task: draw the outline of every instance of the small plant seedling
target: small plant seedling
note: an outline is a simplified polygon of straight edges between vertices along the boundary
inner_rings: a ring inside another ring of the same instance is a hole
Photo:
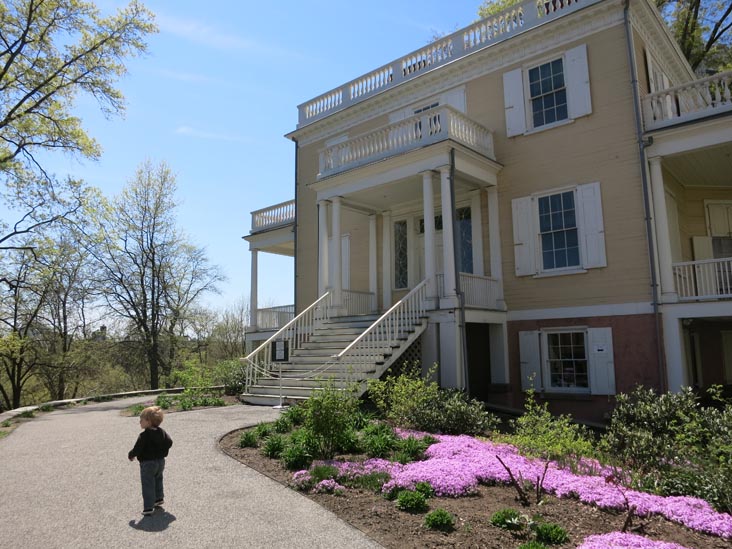
[[[425,525],[429,528],[448,532],[454,530],[455,520],[452,514],[443,509],[439,508],[428,513],[425,517]]]
[[[422,493],[408,490],[403,490],[398,494],[396,504],[398,509],[411,513],[418,513],[425,512],[428,508],[425,497]]]

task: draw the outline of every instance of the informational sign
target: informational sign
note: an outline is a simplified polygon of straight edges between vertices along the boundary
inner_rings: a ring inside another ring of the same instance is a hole
[[[289,355],[287,341],[283,340],[278,340],[273,342],[272,343],[272,360],[275,362],[285,362],[289,360]]]

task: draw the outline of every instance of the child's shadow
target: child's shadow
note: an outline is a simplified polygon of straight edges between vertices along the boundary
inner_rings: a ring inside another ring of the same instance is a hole
[[[163,510],[157,511],[152,515],[144,516],[138,521],[132,520],[129,522],[129,526],[138,530],[150,532],[159,532],[165,530],[172,522],[176,520],[176,516]]]

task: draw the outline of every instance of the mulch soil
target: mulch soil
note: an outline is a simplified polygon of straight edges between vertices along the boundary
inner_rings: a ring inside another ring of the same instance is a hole
[[[450,534],[432,530],[424,526],[424,514],[410,514],[397,509],[395,504],[379,494],[348,488],[345,495],[303,494],[386,547],[403,549],[414,548],[452,547],[510,549],[518,547],[527,540],[490,524],[490,517],[498,510],[511,508],[530,516],[540,514],[544,521],[557,523],[567,530],[571,541],[558,547],[565,548],[576,547],[589,535],[621,531],[627,514],[607,512],[571,499],[558,499],[546,495],[543,504],[522,507],[517,500],[514,488],[509,486],[480,486],[475,496],[456,498],[436,497],[428,500],[430,510],[442,508],[456,516],[456,527]],[[730,541],[696,532],[657,516],[644,519],[634,517],[629,531],[646,536],[651,539],[677,543],[687,548],[702,549],[731,549]],[[238,447],[241,430],[227,434],[220,441],[220,448],[231,457],[282,484],[288,486],[292,476],[279,462],[263,456],[259,449]]]

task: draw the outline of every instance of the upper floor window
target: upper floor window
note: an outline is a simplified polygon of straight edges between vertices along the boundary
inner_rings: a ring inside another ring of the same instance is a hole
[[[563,64],[563,58],[552,61],[528,70],[530,96],[533,127],[537,127],[563,120],[568,119],[567,100]]]
[[[507,137],[511,137],[546,128],[590,114],[592,110],[586,45],[582,44],[559,55],[536,64],[515,69],[503,74],[505,112]]]
[[[408,233],[406,220],[403,220],[394,222],[394,287],[397,289],[407,288],[409,279],[408,274]]]
[[[542,256],[543,270],[559,269],[580,266],[580,257],[574,191],[568,191],[538,198],[539,218],[539,228]]]

